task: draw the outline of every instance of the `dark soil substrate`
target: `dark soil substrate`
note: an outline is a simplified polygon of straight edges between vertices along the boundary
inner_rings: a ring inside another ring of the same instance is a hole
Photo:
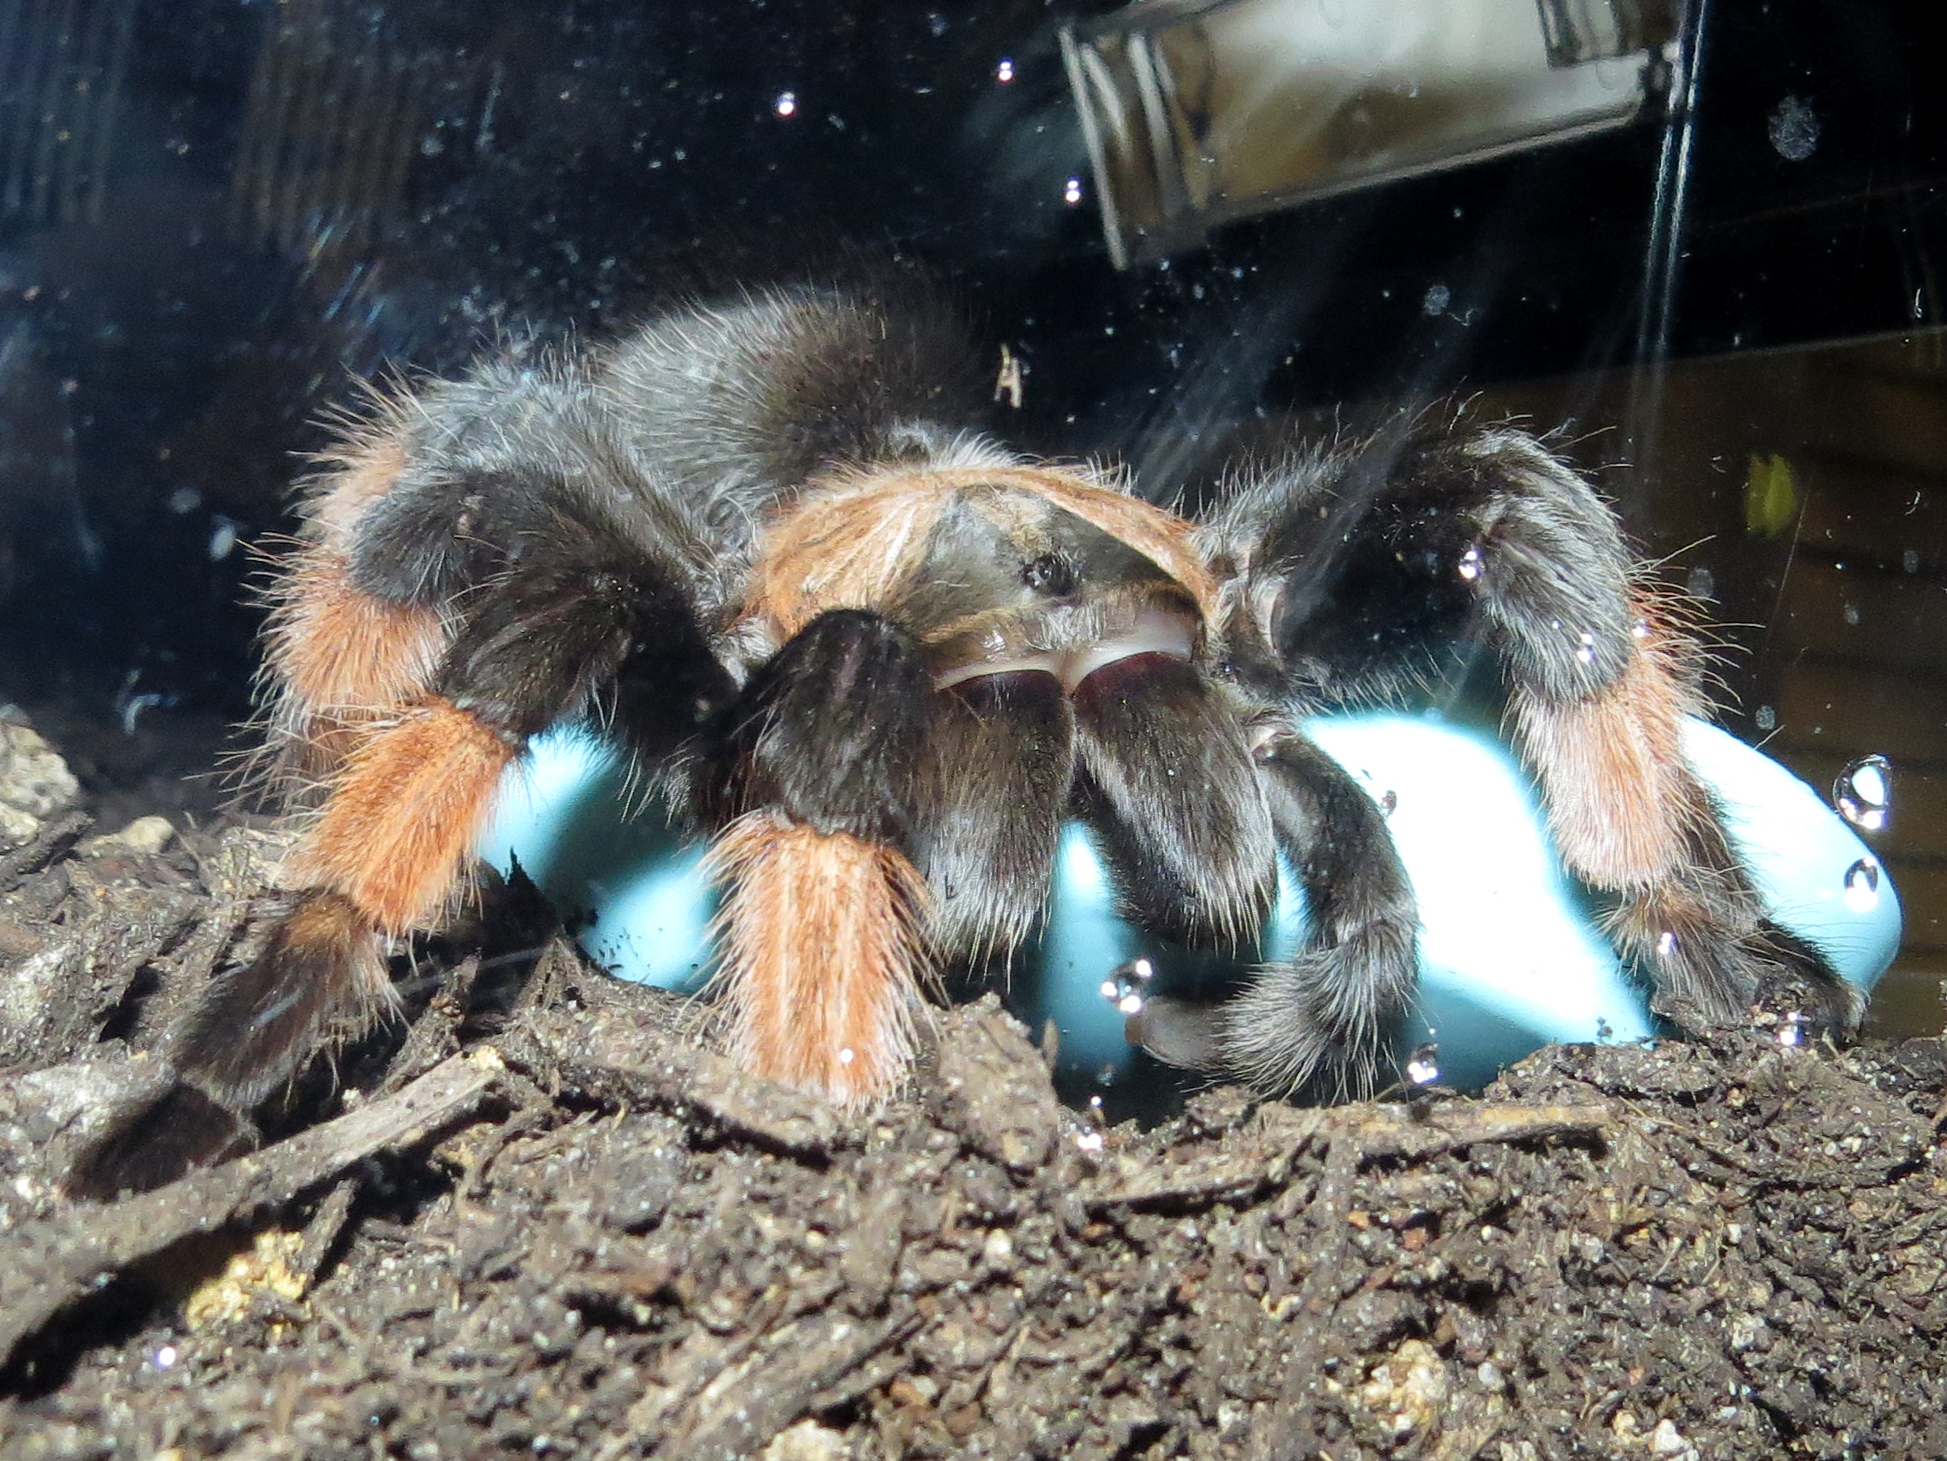
[[[943,1014],[914,1098],[862,1123],[745,1077],[708,1051],[672,1000],[611,982],[512,910],[419,957],[401,1023],[300,1084],[250,1154],[111,1202],[62,1198],[112,1161],[167,1178],[186,1150],[242,1141],[189,1096],[167,1097],[157,1035],[214,964],[247,946],[274,837],[245,824],[167,842],[84,841],[79,819],[60,820],[0,863],[0,1374],[0,1456],[37,1457],[848,1457],[1638,1457],[1947,1456],[1947,1169],[1941,1147],[1947,1053],[1935,1040],[1834,1052],[1783,1048],[1760,1033],[1657,1048],[1549,1048],[1483,1097],[1307,1110],[1210,1089],[1163,1127],[1099,1129],[1057,1103],[1041,1051],[990,1002]]]

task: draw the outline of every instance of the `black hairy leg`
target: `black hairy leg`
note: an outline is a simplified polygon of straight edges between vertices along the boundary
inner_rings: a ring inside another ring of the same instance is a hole
[[[320,805],[286,864],[297,890],[255,958],[222,972],[171,1042],[177,1073],[227,1106],[248,1108],[290,1077],[319,1046],[362,1032],[389,1007],[384,942],[435,923],[450,910],[504,774],[533,734],[566,717],[598,710],[640,754],[663,756],[729,693],[729,678],[710,652],[669,570],[567,493],[502,481],[474,486],[481,503],[468,552],[496,552],[495,572],[460,596],[440,596],[428,565],[386,561],[402,587],[371,581],[361,531],[415,527],[435,563],[451,522],[421,523],[384,497],[348,522],[338,551],[348,568],[331,591],[360,624],[386,612],[436,616],[445,642],[431,668],[358,703],[315,703],[299,670],[322,653],[313,637],[347,633],[343,615],[302,621],[275,642],[283,699],[276,722],[298,728],[333,725],[336,757],[312,746],[308,761],[323,768]],[[417,504],[436,519],[440,508],[421,492]]]
[[[1076,799],[1096,834],[1132,920],[1169,938],[1234,947],[1254,937],[1276,893],[1276,859],[1271,825],[1236,709],[1193,663],[1164,654],[1150,653],[1126,657],[1091,673],[1075,690],[1080,770]]]
[[[1240,995],[1214,1008],[1164,996],[1148,1000],[1132,1031],[1152,1054],[1177,1066],[1228,1069],[1260,1089],[1342,1098],[1375,1088],[1387,1048],[1412,1001],[1417,983],[1417,911],[1411,888],[1378,806],[1346,770],[1304,736],[1282,728],[1264,727],[1253,757],[1278,842],[1307,898],[1306,945],[1288,961],[1266,965]]]
[[[1242,479],[1200,530],[1200,546],[1234,571],[1226,592],[1225,645],[1243,682],[1295,713],[1391,700],[1451,670],[1467,644],[1484,644],[1501,667],[1517,748],[1540,782],[1557,845],[1573,873],[1617,900],[1610,928],[1624,957],[1656,986],[1658,1008],[1693,1027],[1740,1020],[1762,1001],[1803,1009],[1837,1032],[1857,1025],[1856,997],[1823,957],[1770,922],[1680,741],[1684,716],[1702,712],[1695,650],[1666,599],[1642,582],[1613,514],[1578,473],[1529,435],[1512,429],[1413,431],[1385,435],[1352,454],[1293,455]],[[1293,1017],[1287,1053],[1231,1051],[1226,1061],[1243,1071],[1310,1067],[1311,1022]],[[1396,979],[1373,969],[1338,986],[1353,1008],[1376,1016]]]
[[[1045,906],[1074,765],[1074,710],[1058,677],[1041,670],[1025,670],[967,678],[937,693],[929,736],[931,760],[939,769],[940,808],[936,827],[925,841],[921,865],[932,893],[930,942],[943,963],[972,965],[1012,951],[1028,939]]]

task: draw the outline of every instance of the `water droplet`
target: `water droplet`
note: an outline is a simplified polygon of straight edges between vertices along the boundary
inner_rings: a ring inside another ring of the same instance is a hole
[[[1457,573],[1466,581],[1473,582],[1479,579],[1483,571],[1483,559],[1478,547],[1469,547],[1459,561]]]
[[[1147,990],[1155,972],[1152,962],[1148,958],[1139,957],[1124,963],[1113,970],[1100,987],[1103,997],[1111,1003],[1126,1017],[1133,1018],[1142,1014],[1145,1006]]]
[[[1104,1149],[1105,1142],[1103,1134],[1099,1131],[1078,1131],[1074,1138],[1077,1148],[1085,1155],[1099,1155]]]
[[[1909,548],[1902,552],[1902,568],[1905,573],[1910,574],[1918,573],[1920,566],[1920,556],[1917,550]]]
[[[1399,800],[1397,792],[1391,789],[1387,789],[1379,794],[1377,802],[1383,816],[1390,817],[1397,808]]]
[[[1833,805],[1848,822],[1864,831],[1875,832],[1883,830],[1889,820],[1892,778],[1890,761],[1882,755],[1872,754],[1849,763],[1835,780],[1832,793]]]
[[[845,1047],[838,1050],[837,1059],[841,1065],[850,1065],[856,1061],[856,1051],[850,1047]]]
[[[1860,623],[1861,617],[1858,607],[1851,603],[1845,603],[1842,608],[1842,618],[1846,625],[1855,627]]]
[[[1428,1042],[1416,1046],[1410,1055],[1405,1067],[1405,1074],[1411,1083],[1418,1086],[1426,1086],[1438,1081],[1440,1076],[1438,1043]]]
[[[1064,188],[1063,197],[1065,203],[1072,205],[1079,203],[1082,197],[1082,183],[1080,177],[1071,177],[1066,180]]]
[[[1856,913],[1871,912],[1879,902],[1880,866],[1875,858],[1868,857],[1854,861],[1845,874],[1843,900],[1847,908]]]
[[[793,116],[797,110],[797,99],[794,92],[784,92],[778,96],[774,104],[775,111],[778,116],[786,118]]]
[[[1579,637],[1580,642],[1576,651],[1576,656],[1579,662],[1586,664],[1592,664],[1596,656],[1596,637],[1594,633],[1589,631],[1582,631]]]
[[[1787,1012],[1779,1018],[1775,1032],[1776,1042],[1782,1046],[1795,1048],[1803,1045],[1806,1037],[1806,1018],[1802,1012],[1794,1010]]]
[[[998,64],[995,73],[997,81],[1004,84],[1010,82],[1014,79],[1015,71],[1014,63],[1011,58],[1002,58]]]
[[[224,560],[237,546],[240,524],[223,515],[215,515],[212,520],[213,526],[207,546],[208,557],[212,562]]]
[[[1713,573],[1707,567],[1697,566],[1690,569],[1686,581],[1686,591],[1693,598],[1708,601],[1715,598],[1715,583]]]
[[[1777,717],[1775,709],[1769,705],[1760,705],[1754,713],[1754,722],[1760,731],[1769,732],[1775,729],[1777,725]]]
[[[1674,932],[1666,930],[1660,934],[1657,942],[1656,951],[1658,957],[1668,960],[1676,956],[1679,946],[1679,941]]]
[[[1428,288],[1423,298],[1422,307],[1424,315],[1430,318],[1445,314],[1451,304],[1452,296],[1451,289],[1443,283],[1435,283]]]

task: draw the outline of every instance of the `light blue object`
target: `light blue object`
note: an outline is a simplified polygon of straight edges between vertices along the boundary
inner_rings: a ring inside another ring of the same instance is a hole
[[[1560,869],[1531,779],[1505,747],[1486,735],[1429,717],[1389,713],[1315,718],[1305,730],[1384,806],[1422,916],[1420,998],[1402,1045],[1436,1042],[1441,1082],[1470,1089],[1547,1041],[1638,1040],[1653,1033],[1646,1001],[1591,920],[1579,889]],[[612,750],[578,733],[556,732],[540,739],[509,777],[481,854],[504,872],[513,860],[579,927],[584,949],[620,977],[692,992],[708,978],[713,901],[700,869],[701,850],[681,845],[655,806],[629,814],[625,770]],[[1685,751],[1717,795],[1752,876],[1777,921],[1824,948],[1844,977],[1868,992],[1893,959],[1902,929],[1898,899],[1873,853],[1812,789],[1780,765],[1715,727],[1694,720],[1686,726]],[[1054,889],[1040,944],[1015,956],[1011,984],[1032,1023],[1051,1016],[1061,1029],[1063,1065],[1109,1081],[1129,1059],[1122,1014],[1104,981],[1118,965],[1140,955],[1156,963],[1159,988],[1235,963],[1163,944],[1118,918],[1107,877],[1082,828],[1069,826],[1060,844]],[[1288,956],[1304,933],[1304,897],[1285,870],[1276,913],[1255,957]]]

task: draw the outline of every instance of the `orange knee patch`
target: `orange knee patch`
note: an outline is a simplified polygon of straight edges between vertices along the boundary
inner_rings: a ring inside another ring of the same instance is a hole
[[[270,656],[299,712],[330,716],[410,703],[422,693],[444,643],[439,616],[429,609],[392,603],[359,592],[351,583],[346,555],[333,548],[310,546],[301,551],[286,570],[292,590],[272,623]]]
[[[824,834],[787,822],[775,813],[759,812],[740,818],[721,834],[710,853],[713,874],[726,888],[718,932],[721,965],[717,977],[731,1056],[760,1076],[847,1106],[863,1106],[890,1094],[903,1078],[914,1053],[914,1014],[926,966],[923,948],[924,881],[908,861],[891,848],[846,834]]]
[[[326,456],[323,462],[330,470],[309,499],[308,514],[327,541],[344,538],[364,510],[390,490],[407,466],[408,449],[391,424],[383,420],[377,425],[356,430],[339,450]],[[405,407],[399,402],[381,408],[388,417],[396,418]]]
[[[491,808],[498,784],[516,752],[474,717],[444,701],[432,701],[379,732],[354,752],[317,821],[294,857],[294,870],[301,879],[346,894],[385,932],[397,934],[436,917],[447,902]]]
[[[1612,686],[1582,701],[1558,704],[1529,693],[1516,694],[1511,705],[1524,755],[1539,777],[1547,794],[1550,823],[1561,852],[1578,873],[1597,886],[1615,889],[1639,887],[1660,879],[1685,861],[1685,831],[1697,818],[1709,816],[1702,792],[1682,755],[1681,725],[1695,698],[1666,651],[1651,638]]]

